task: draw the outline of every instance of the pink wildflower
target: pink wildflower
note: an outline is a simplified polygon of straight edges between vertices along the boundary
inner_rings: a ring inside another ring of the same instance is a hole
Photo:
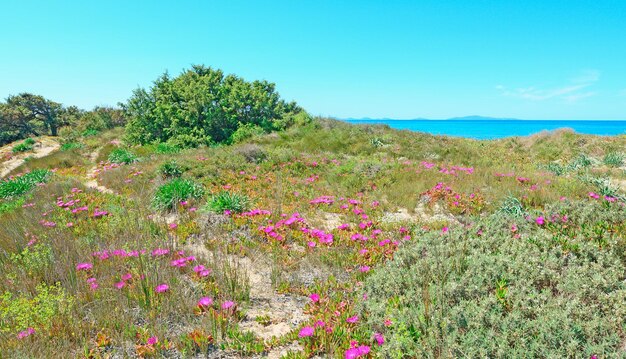
[[[355,316],[350,317],[346,319],[346,322],[349,323],[353,324],[357,322],[358,322],[359,318],[359,317],[355,315]]]
[[[309,337],[313,335],[314,333],[314,328],[309,326],[304,326],[300,331],[298,335],[300,338]]]
[[[161,293],[165,292],[169,290],[169,286],[166,284],[161,284],[157,286],[156,285],[155,292],[157,293]]]
[[[94,266],[90,263],[84,262],[86,263],[80,263],[76,265],[76,269],[77,271],[86,270],[91,270],[93,267]]]
[[[198,302],[198,307],[203,308],[210,307],[213,303],[213,299],[209,297],[202,297]]]
[[[35,330],[32,328],[30,327],[25,330],[18,333],[17,336],[18,339],[23,339],[35,333]]]
[[[226,301],[221,305],[222,309],[227,310],[233,307],[236,304],[232,301]]]
[[[378,345],[381,346],[384,344],[385,340],[383,334],[379,333],[374,333],[374,338]]]
[[[309,296],[310,300],[314,303],[319,302],[320,299],[320,295],[316,293],[314,293]]]

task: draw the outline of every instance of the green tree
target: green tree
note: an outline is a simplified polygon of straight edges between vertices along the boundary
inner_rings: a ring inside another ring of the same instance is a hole
[[[65,108],[59,103],[47,99],[41,96],[28,93],[23,93],[13,96],[9,96],[4,104],[0,104],[0,141],[4,143],[27,137],[32,135],[37,136],[44,134],[48,134],[54,136],[58,135],[59,128],[69,123],[71,119],[77,116],[81,111],[74,107]]]
[[[217,142],[229,142],[234,132],[242,125],[257,126],[267,132],[281,128],[283,117],[303,111],[294,103],[287,103],[281,99],[275,89],[275,85],[266,81],[258,81],[248,82],[235,75],[224,75],[223,71],[195,64],[191,69],[185,71],[176,78],[172,78],[166,73],[159,77],[149,90],[137,89],[124,107],[128,119],[127,130],[127,139],[132,143],[167,142],[182,146],[190,147]]]

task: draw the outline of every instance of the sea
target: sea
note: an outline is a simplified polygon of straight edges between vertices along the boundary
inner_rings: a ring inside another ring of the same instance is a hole
[[[344,121],[357,124],[384,124],[396,129],[423,132],[438,135],[442,135],[480,139],[495,139],[516,136],[525,136],[544,131],[549,131],[564,128],[571,129],[578,133],[610,136],[621,135],[626,135],[626,120],[520,120],[498,119],[488,120],[484,119],[476,120],[463,119],[437,120],[410,120],[370,119],[350,119]]]

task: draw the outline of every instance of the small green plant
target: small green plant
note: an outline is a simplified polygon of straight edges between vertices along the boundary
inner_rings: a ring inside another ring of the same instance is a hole
[[[178,146],[166,143],[159,143],[156,145],[155,152],[158,154],[174,154],[180,152],[181,148]]]
[[[0,182],[0,198],[4,199],[17,197],[29,191],[38,184],[47,182],[51,172],[46,169],[36,169],[21,176],[8,180]]]
[[[83,145],[82,143],[74,142],[69,142],[64,144],[60,147],[60,151],[69,151],[74,149],[78,149],[83,147]]]
[[[159,167],[159,171],[163,176],[167,178],[171,178],[180,177],[185,170],[187,169],[180,165],[175,161],[173,160],[164,163]]]
[[[109,154],[108,160],[113,163],[120,164],[129,164],[138,161],[138,157],[133,153],[125,149],[117,148]]]
[[[617,152],[611,152],[606,154],[603,160],[604,164],[611,167],[620,167],[624,165],[624,154]]]
[[[99,134],[99,131],[94,129],[88,129],[82,132],[82,134],[83,137],[88,137],[95,136]]]
[[[19,153],[29,151],[33,149],[34,148],[35,140],[31,138],[27,139],[21,143],[14,146],[12,150],[13,153]]]
[[[255,318],[255,320],[256,322],[263,326],[268,326],[270,323],[271,325],[271,319],[269,315],[260,315]]]
[[[523,205],[519,199],[509,194],[504,200],[499,208],[499,212],[512,216],[519,217],[525,216],[527,213],[523,206]]]
[[[227,191],[222,191],[217,194],[211,197],[206,206],[207,210],[217,213],[223,213],[227,210],[236,213],[241,213],[249,208],[250,201],[247,196],[235,193],[231,193]]]
[[[200,199],[204,194],[204,188],[200,185],[191,180],[187,179],[176,178],[160,186],[157,190],[153,198],[152,203],[154,207],[160,210],[166,210],[174,208],[179,202],[189,199]]]

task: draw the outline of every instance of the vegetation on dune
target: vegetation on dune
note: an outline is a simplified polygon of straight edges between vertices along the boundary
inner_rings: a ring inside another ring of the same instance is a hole
[[[249,82],[207,67],[196,66],[175,78],[163,75],[149,91],[138,89],[123,110],[98,108],[91,112],[69,111],[64,116],[71,125],[59,128],[61,150],[41,158],[32,158],[13,169],[0,185],[0,357],[48,357],[52,349],[60,357],[186,357],[239,356],[366,358],[542,357],[599,358],[626,357],[626,174],[623,154],[626,138],[588,136],[562,130],[530,136],[481,141],[393,130],[386,126],[355,125],[324,118],[311,119],[295,105],[283,102],[269,82]],[[8,134],[0,124],[1,141],[33,134],[28,131]],[[31,124],[38,133],[46,126],[36,118]],[[0,116],[7,115],[7,104],[1,104]]]

